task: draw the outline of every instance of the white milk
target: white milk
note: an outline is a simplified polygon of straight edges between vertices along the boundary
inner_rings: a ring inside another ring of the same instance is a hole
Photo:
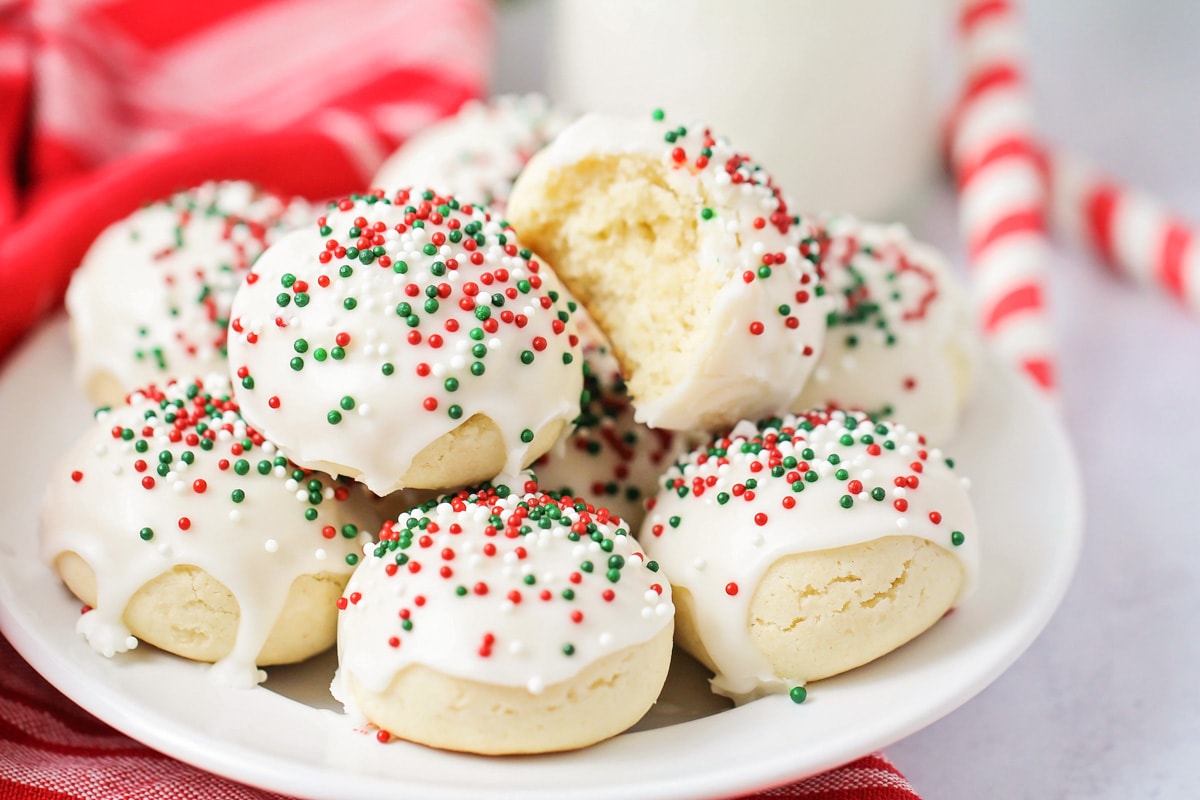
[[[911,214],[934,177],[937,149],[939,44],[945,37],[949,4],[944,0],[555,0],[551,27],[548,90],[554,100],[577,109],[647,115],[658,106],[679,124],[704,120],[766,166],[802,209],[841,210],[881,219]]]

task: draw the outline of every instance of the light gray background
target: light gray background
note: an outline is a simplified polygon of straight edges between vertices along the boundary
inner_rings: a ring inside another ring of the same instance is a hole
[[[1076,579],[1060,611],[1037,642],[1001,679],[962,709],[886,751],[926,800],[977,798],[1200,798],[1200,716],[1200,425],[1200,320],[1160,293],[1136,289],[1106,274],[1088,255],[1063,246],[1058,252],[1050,287],[1062,349],[1063,415],[1083,468],[1087,497],[1087,535]],[[1188,219],[1200,220],[1200,3],[1183,0],[1042,0],[1024,3],[1032,43],[1031,72],[1040,124],[1046,140],[1085,155],[1115,174],[1153,192]],[[543,84],[547,4],[542,0],[502,3],[495,90],[533,90]],[[949,190],[944,187],[915,226],[916,232],[960,258]]]

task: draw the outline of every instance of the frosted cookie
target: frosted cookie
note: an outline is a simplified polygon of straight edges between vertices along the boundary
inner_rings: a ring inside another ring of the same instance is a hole
[[[384,525],[377,545],[368,547],[342,598],[338,634],[339,668],[331,690],[351,711],[381,728],[381,738],[396,736],[439,748],[489,754],[530,753],[575,749],[612,736],[635,724],[655,701],[666,678],[672,645],[673,610],[669,585],[624,526],[618,524],[605,509],[539,492],[531,480],[520,494],[500,485],[443,497]]]
[[[466,201],[482,204],[502,215],[513,183],[530,158],[557,135],[572,120],[572,115],[553,108],[540,94],[498,96],[487,101],[469,101],[454,115],[431,125],[409,139],[380,167],[370,185],[390,192],[411,186],[430,186]]]
[[[973,383],[978,347],[969,308],[943,256],[933,248],[913,240],[904,226],[866,224],[845,215],[824,220],[820,262],[821,282],[834,307],[829,314],[825,351],[794,408],[798,410],[829,405],[864,409],[921,431],[933,442],[942,442],[951,434]]]
[[[265,678],[259,666],[300,661],[333,645],[336,631],[335,603],[362,551],[361,527],[377,523],[359,486],[296,468],[240,417],[226,379],[215,376],[205,382],[171,383],[131,394],[127,403],[98,413],[94,425],[58,463],[49,482],[39,529],[41,554],[88,609],[76,626],[96,650],[109,656],[136,646],[138,639],[190,659],[215,663],[212,674],[217,683],[249,687]]]
[[[625,375],[639,423],[679,430],[726,427],[741,419],[780,413],[790,407],[816,364],[825,335],[826,304],[817,297],[817,229],[796,215],[767,172],[702,126],[670,126],[657,111],[653,119],[637,120],[587,115],[569,127],[531,161],[516,183],[507,214],[527,245],[547,259],[607,336]]]
[[[574,430],[564,443],[538,459],[532,466],[542,490],[586,497],[605,506],[633,529],[639,526],[644,514],[644,501],[656,493],[658,478],[678,454],[687,449],[691,441],[686,434],[664,429],[652,429],[634,420],[634,412],[617,362],[593,325],[580,324],[584,365],[584,389],[582,409]]]
[[[258,260],[233,304],[229,350],[244,415],[299,465],[356,478],[380,496],[402,488],[451,488],[518,472],[551,447],[578,413],[582,381],[581,353],[571,310],[552,271],[532,255],[507,227],[480,208],[432,194],[400,192],[393,201],[372,195],[341,200],[313,225],[284,237]]]
[[[741,423],[731,432],[690,453],[667,471],[639,535],[648,555],[660,561],[671,580],[677,609],[677,643],[714,671],[713,690],[741,702],[764,694],[797,690],[806,682],[843,672],[887,653],[935,624],[973,582],[978,555],[975,519],[965,481],[955,474],[950,461],[901,424],[874,422],[862,413],[815,412],[759,423]]]
[[[92,245],[71,280],[66,297],[75,353],[75,375],[90,400],[98,404],[117,404],[133,389],[171,378],[225,372],[226,331],[231,301],[247,270],[268,245],[308,213],[302,201],[288,201],[243,182],[209,183],[147,206],[107,228]]]

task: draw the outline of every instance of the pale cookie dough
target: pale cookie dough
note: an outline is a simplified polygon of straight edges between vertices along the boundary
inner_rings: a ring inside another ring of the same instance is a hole
[[[703,126],[668,125],[657,111],[653,119],[633,120],[589,114],[573,124],[528,163],[511,196],[507,216],[527,244],[554,264],[559,275],[607,336],[625,375],[639,423],[678,430],[728,427],[740,419],[780,413],[792,406],[817,362],[825,335],[827,306],[820,294],[814,262],[820,257],[816,227],[795,214],[782,192],[760,166]]]
[[[246,272],[266,247],[309,215],[308,205],[298,199],[287,200],[242,181],[205,184],[146,206],[107,228],[88,250],[65,295],[75,353],[75,376],[91,401],[101,406],[119,403],[131,390],[174,377],[186,378],[225,371],[225,349],[230,303]]]
[[[840,214],[822,220],[821,283],[834,307],[829,316],[829,331],[819,364],[793,408],[797,410],[829,405],[866,410],[923,432],[932,442],[943,443],[952,433],[973,385],[980,350],[969,306],[944,257],[933,248],[914,240],[903,226],[870,224]]]
[[[486,101],[474,100],[468,102],[454,115],[430,125],[409,139],[383,163],[372,180],[371,186],[391,192],[410,186],[427,186],[488,207],[495,213],[502,215],[514,181],[530,158],[557,135],[574,116],[552,107],[542,95],[501,95]]]
[[[338,635],[339,668],[331,689],[350,711],[379,727],[383,737],[396,736],[440,748],[490,754],[535,753],[579,748],[617,734],[636,723],[657,699],[669,667],[674,612],[669,584],[626,529],[603,508],[542,493],[528,480],[522,494],[502,485],[461,492],[427,504],[384,525],[378,544],[364,548],[364,558],[344,592]]]
[[[977,571],[978,546],[975,517],[965,482],[941,452],[899,423],[873,421],[864,414],[837,410],[738,425],[731,433],[691,452],[665,473],[639,536],[648,555],[659,561],[670,576],[678,607],[677,642],[714,671],[713,690],[741,702],[780,692],[856,667],[892,650],[928,628],[969,591]]]
[[[132,648],[141,640],[184,657],[216,663],[211,674],[217,683],[249,687],[266,677],[257,667],[302,660],[333,645],[336,631],[335,603],[362,551],[361,526],[373,527],[378,520],[359,486],[297,468],[241,419],[225,378],[216,375],[206,381],[170,382],[163,388],[134,391],[127,403],[99,412],[93,426],[59,462],[51,476],[39,526],[41,556],[90,609],[80,616],[77,628],[97,651],[109,656]]]
[[[449,489],[518,472],[551,447],[578,414],[582,380],[581,352],[569,301],[551,270],[522,245],[513,232],[480,208],[432,193],[402,191],[393,198],[360,196],[336,202],[317,222],[282,239],[259,259],[234,301],[229,344],[230,361],[244,415],[298,464],[358,479],[379,496],[404,488]]]

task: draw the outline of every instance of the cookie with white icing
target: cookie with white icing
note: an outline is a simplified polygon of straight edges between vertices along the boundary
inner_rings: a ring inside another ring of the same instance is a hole
[[[368,547],[343,596],[338,635],[339,668],[331,690],[348,708],[382,729],[381,737],[395,736],[440,748],[490,754],[531,753],[573,749],[610,737],[632,726],[655,701],[666,678],[672,645],[673,609],[669,584],[624,525],[619,525],[606,509],[543,493],[529,480],[520,492],[498,485],[446,496],[385,524],[376,545]]]
[[[524,247],[512,231],[481,208],[426,192],[401,191],[393,198],[371,195],[343,199],[312,225],[284,237],[259,259],[233,302],[229,352],[243,413],[299,465],[356,478],[380,496],[402,488],[450,488],[517,473],[549,448],[578,414],[582,380],[581,352],[569,303],[551,269]]]
[[[309,212],[301,200],[286,200],[243,181],[208,183],[144,207],[107,228],[90,247],[69,285],[65,302],[71,321],[77,381],[95,404],[118,404],[128,392],[151,383],[225,371],[225,347],[230,305],[244,275],[265,248]]]
[[[586,497],[609,508],[634,530],[639,526],[645,512],[645,501],[656,493],[658,478],[678,454],[688,449],[692,441],[686,434],[665,429],[653,429],[635,421],[633,408],[617,363],[609,346],[592,324],[581,324],[588,318],[580,314],[580,330],[583,343],[584,387],[582,409],[574,430],[565,442],[540,458],[531,466],[542,490]]]
[[[572,115],[551,106],[543,95],[503,95],[487,100],[469,100],[456,114],[433,124],[408,139],[378,170],[370,185],[390,192],[409,186],[430,186],[466,201],[482,204],[502,215],[515,179],[531,157],[557,135],[573,119]]]
[[[590,114],[575,122],[529,162],[510,198],[507,216],[529,246],[552,262],[561,278],[606,334],[623,369],[639,423],[679,430],[728,427],[740,419],[780,413],[791,406],[817,362],[825,335],[826,305],[820,297],[814,263],[819,256],[816,227],[796,215],[774,181],[760,166],[702,125],[669,125],[657,111],[652,119],[636,120]]]
[[[78,629],[95,649],[108,656],[136,646],[138,639],[190,659],[214,662],[213,678],[219,683],[249,687],[266,677],[257,667],[303,660],[333,645],[336,631],[335,602],[358,560],[365,534],[378,520],[360,486],[297,468],[241,418],[225,377],[207,378],[132,392],[127,403],[99,412],[93,425],[59,462],[51,476],[41,516],[40,547],[43,559],[57,569],[71,591],[91,608],[79,618]]]
[[[841,214],[822,220],[821,282],[832,305],[825,348],[817,367],[793,408],[798,410],[829,405],[862,409],[920,430],[933,442],[944,442],[952,432],[972,388],[979,346],[967,303],[944,257],[932,247],[914,240],[903,226],[865,223]]]
[[[670,575],[678,609],[677,642],[714,671],[713,690],[741,702],[766,694],[801,690],[802,684],[857,667],[903,644],[939,620],[972,585],[978,558],[976,523],[966,484],[943,454],[901,424],[873,420],[862,412],[815,411],[754,424],[745,422],[681,459],[665,473],[639,537],[648,553]]]

